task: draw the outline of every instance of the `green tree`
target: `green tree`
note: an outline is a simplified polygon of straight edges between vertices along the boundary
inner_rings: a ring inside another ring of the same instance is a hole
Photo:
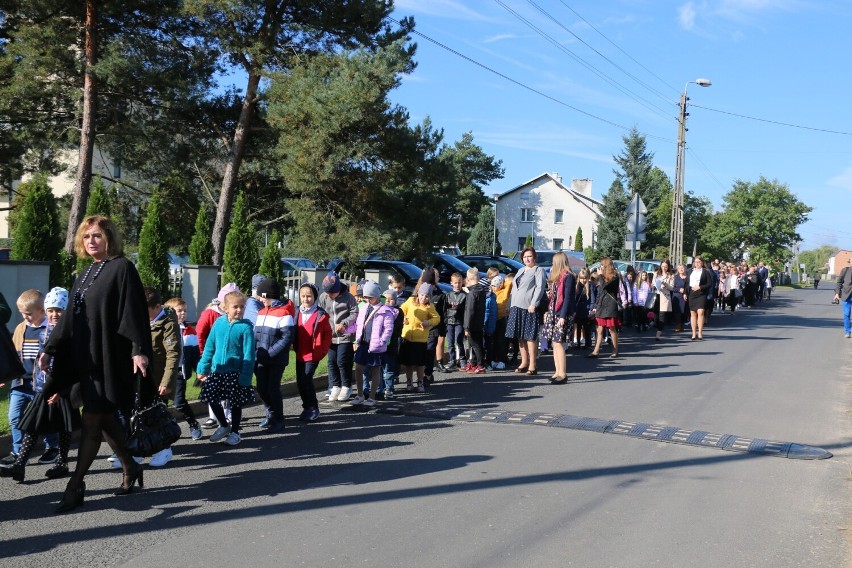
[[[819,273],[824,275],[827,271],[829,258],[840,250],[837,247],[826,244],[822,244],[819,248],[802,251],[799,255],[799,262],[805,264],[805,270],[807,274],[812,274]]]
[[[264,249],[260,266],[258,272],[276,280],[280,280],[283,273],[283,264],[281,258],[280,242],[281,238],[278,231],[273,231],[265,248]]]
[[[213,248],[210,238],[211,232],[209,218],[209,209],[203,204],[199,209],[196,217],[193,236],[189,246],[189,256],[191,264],[204,265],[208,265],[212,264]]]
[[[584,247],[583,246],[583,235],[582,228],[578,226],[575,236],[574,242],[574,246],[573,251],[583,251]]]
[[[165,296],[169,290],[169,278],[168,245],[166,238],[166,228],[162,213],[160,202],[159,190],[155,190],[146,207],[145,216],[140,233],[137,267],[142,283],[146,286],[150,286],[158,290]]]
[[[525,240],[524,244],[524,248],[534,247],[533,246],[533,239],[532,234],[528,234]]]
[[[723,211],[715,217],[709,225],[705,234],[708,248],[721,257],[739,259],[746,251],[752,261],[788,258],[788,249],[802,239],[797,231],[799,226],[807,220],[812,208],[799,201],[786,185],[775,180],[769,180],[761,176],[757,182],[735,181],[732,190],[723,197]]]
[[[400,29],[394,31],[386,22],[393,9],[393,3],[370,0],[335,0],[318,5],[314,2],[294,2],[290,0],[270,0],[262,3],[246,0],[186,0],[185,4],[189,12],[201,22],[222,56],[245,73],[247,80],[242,103],[230,139],[213,230],[214,262],[219,263],[222,259],[226,238],[226,227],[231,215],[240,169],[247,146],[252,123],[263,96],[261,80],[278,73],[284,75],[290,72],[294,66],[312,53],[330,53],[357,47],[372,50],[404,38],[413,26],[413,21],[403,18]]]
[[[499,232],[495,229],[494,216],[494,211],[491,206],[487,205],[481,208],[477,217],[477,221],[467,242],[466,254],[500,254],[502,248],[499,241]]]
[[[233,211],[233,217],[226,241],[223,262],[223,282],[235,282],[243,290],[251,290],[251,277],[257,273],[260,262],[259,250],[256,231],[253,223],[246,217],[245,210],[244,197],[241,193],[236,200]]]
[[[103,182],[101,176],[96,176],[92,183],[86,208],[85,216],[100,215],[111,217],[112,213],[111,201],[109,197],[109,193]],[[90,258],[86,258],[82,259],[78,258],[76,264],[76,270],[77,274],[81,274],[92,262]]]
[[[63,243],[57,231],[59,224],[56,201],[44,175],[38,175],[27,182],[20,184],[18,191],[22,198],[13,233],[14,239],[10,257],[15,260],[47,261],[51,262],[50,275],[51,286],[59,284],[62,278],[62,268],[59,255]]]
[[[387,93],[399,83],[399,75],[412,69],[411,51],[402,41],[374,52],[363,50],[332,55],[316,55],[273,83],[268,92],[269,104],[268,121],[280,134],[277,149],[281,174],[290,193],[286,203],[292,223],[288,233],[288,249],[312,258],[325,259],[337,257],[344,250],[353,258],[378,250],[401,256],[423,256],[437,243],[447,243],[452,229],[449,213],[453,199],[453,171],[451,165],[438,157],[443,135],[433,129],[429,120],[415,127],[409,126],[407,112],[390,102]]]
[[[627,231],[626,225],[627,217],[626,210],[630,200],[621,182],[617,178],[611,185],[609,190],[603,197],[600,219],[598,229],[596,247],[599,257],[609,256],[613,258],[620,258],[624,249],[625,236]]]
[[[685,254],[691,257],[693,244],[697,242],[700,250],[710,254],[715,257],[720,255],[712,253],[705,233],[712,224],[713,214],[712,204],[708,198],[701,196],[697,196],[687,189],[684,193],[684,210],[683,245]],[[668,258],[670,252],[669,243],[672,208],[673,192],[668,192],[654,210],[649,210],[649,227],[653,222],[654,233],[657,238],[654,242],[663,242],[652,248],[646,248],[643,254],[650,253],[652,258],[663,259]],[[662,232],[656,233],[666,224],[665,238],[662,237]],[[684,259],[670,259],[675,265]],[[728,258],[727,254],[722,257]]]
[[[466,241],[472,229],[474,219],[478,220],[481,209],[489,203],[482,188],[491,181],[505,177],[502,162],[487,154],[475,143],[471,132],[466,132],[459,141],[441,151],[441,159],[450,164],[454,172],[456,194],[450,214],[456,220],[455,241],[457,246]]]

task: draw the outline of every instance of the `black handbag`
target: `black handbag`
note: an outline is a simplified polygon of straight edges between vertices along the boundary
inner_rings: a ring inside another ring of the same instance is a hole
[[[2,357],[0,357],[0,382],[20,378],[25,372],[19,356],[9,332],[5,325],[0,324],[1,329],[0,332],[0,353],[2,353]]]
[[[142,379],[141,374],[137,372],[137,388],[133,413],[130,420],[130,434],[127,441],[127,449],[132,456],[143,457],[150,456],[169,447],[180,438],[182,431],[166,405],[159,397],[155,397],[152,403],[142,408],[141,397]]]

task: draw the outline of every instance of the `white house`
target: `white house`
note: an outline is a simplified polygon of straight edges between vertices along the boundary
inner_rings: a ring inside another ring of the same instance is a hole
[[[544,173],[495,197],[496,221],[500,244],[504,251],[521,250],[529,234],[533,237],[533,247],[539,249],[573,249],[578,227],[582,229],[583,246],[591,246],[594,242],[602,203],[592,198],[592,179],[573,179],[570,187],[563,184],[562,179],[557,173]]]

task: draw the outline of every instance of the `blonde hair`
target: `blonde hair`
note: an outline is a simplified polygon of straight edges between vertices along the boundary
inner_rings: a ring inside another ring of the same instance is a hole
[[[456,281],[463,282],[464,278],[461,273],[456,272],[451,275],[450,281],[452,282]]]
[[[566,272],[570,272],[567,256],[562,252],[556,252],[552,259],[552,265],[549,277],[549,282],[557,282]]]
[[[92,215],[85,218],[78,227],[75,235],[74,244],[74,250],[79,258],[84,259],[89,256],[85,249],[83,238],[84,233],[92,226],[96,226],[102,231],[104,240],[107,246],[107,256],[115,256],[121,254],[122,250],[122,242],[114,223],[107,217],[100,215]]]
[[[588,299],[590,292],[590,278],[591,278],[589,269],[586,267],[584,267],[579,270],[577,281],[577,289],[578,291],[582,288]],[[585,283],[581,283],[579,278],[585,278]]]
[[[19,311],[31,311],[34,309],[44,309],[44,295],[38,289],[28,289],[19,296],[16,302]]]
[[[175,309],[180,306],[187,306],[187,302],[183,298],[179,297],[173,297],[166,301],[163,305],[168,308]]]
[[[479,272],[477,268],[473,267],[472,267],[467,270],[466,275],[467,279],[475,280],[478,281],[479,279]]]
[[[241,292],[237,291],[233,291],[226,294],[224,298],[224,302],[221,307],[225,308],[225,307],[229,306],[232,301],[242,300],[244,303],[246,300],[246,295]]]
[[[501,273],[500,272],[499,269],[493,266],[492,266],[487,269],[486,273],[487,277],[489,280]]]

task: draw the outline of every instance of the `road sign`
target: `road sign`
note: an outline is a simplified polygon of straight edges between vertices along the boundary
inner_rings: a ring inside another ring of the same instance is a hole
[[[639,233],[645,229],[647,225],[647,209],[638,193],[633,196],[627,210],[627,228],[629,233]]]
[[[646,240],[646,233],[642,232],[636,233],[632,232],[628,232],[625,236],[626,242],[638,241],[642,241]]]
[[[626,239],[624,248],[630,250],[640,250],[640,245],[641,245],[640,241],[637,241],[627,240]]]

